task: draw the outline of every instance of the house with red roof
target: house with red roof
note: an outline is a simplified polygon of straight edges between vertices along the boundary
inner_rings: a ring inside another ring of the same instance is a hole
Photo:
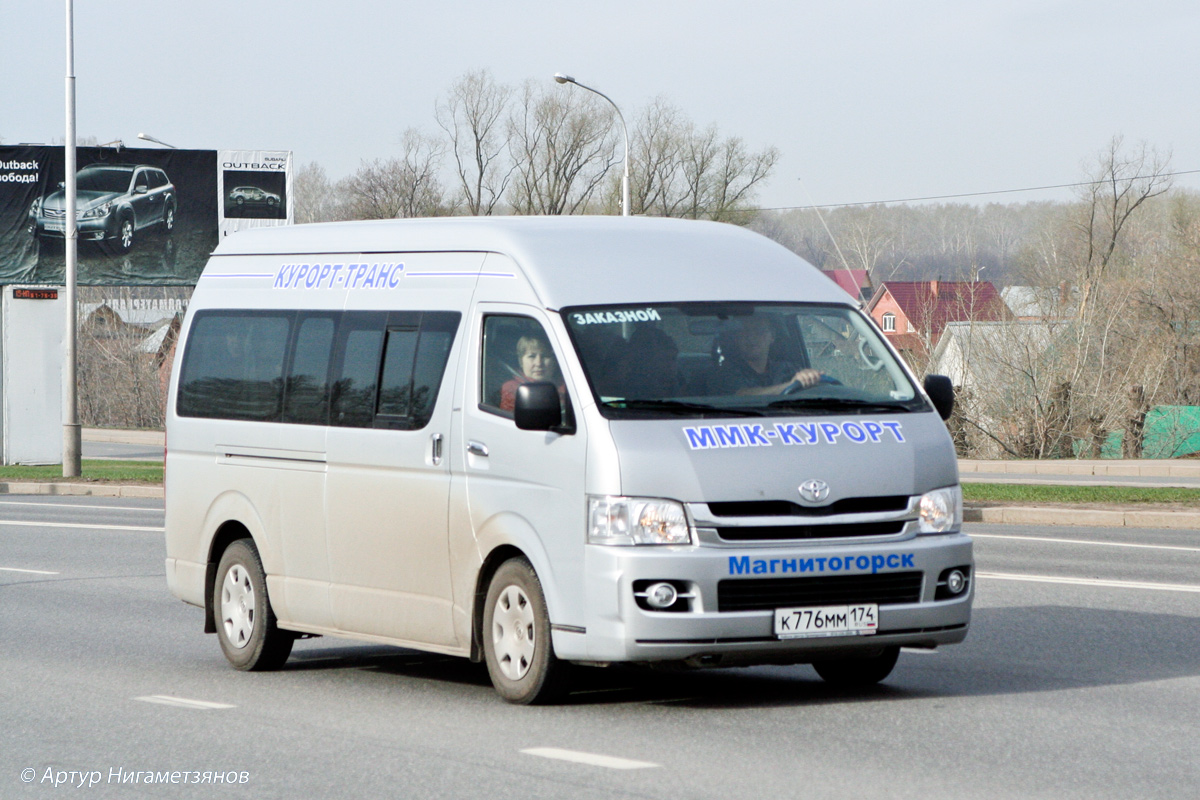
[[[823,274],[854,298],[865,302],[872,294],[871,282],[868,270],[864,269],[844,269],[822,270]]]
[[[1013,316],[994,285],[985,281],[961,282],[934,280],[930,281],[884,281],[877,288],[866,306],[866,310],[895,348],[908,355],[922,358],[932,351],[947,324],[965,321],[1012,321]]]

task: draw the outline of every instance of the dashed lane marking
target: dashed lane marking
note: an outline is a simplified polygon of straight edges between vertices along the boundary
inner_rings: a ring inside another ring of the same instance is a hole
[[[984,579],[1074,585],[1143,590],[1200,593],[1200,585],[1154,583],[1055,576],[1047,576],[1001,573],[978,572],[977,577]]]
[[[625,770],[661,767],[659,764],[591,753],[557,748],[530,748],[519,751],[525,754],[552,759],[613,769]]]
[[[198,710],[228,709],[237,707],[235,705],[162,695],[153,695],[133,698],[136,700],[145,702]]]
[[[1131,548],[1193,552],[1200,552],[1200,547],[1193,547],[1173,545],[1159,545],[1136,543],[1130,543],[1045,537],[1005,535],[999,534],[979,534],[973,533],[969,535],[974,539],[998,539],[1053,543]]]
[[[61,523],[26,521],[1,520],[0,526],[27,527],[42,527],[72,529],[109,530],[120,530],[154,532],[162,532],[166,529],[162,527],[138,526],[134,525],[115,525],[72,523]]]

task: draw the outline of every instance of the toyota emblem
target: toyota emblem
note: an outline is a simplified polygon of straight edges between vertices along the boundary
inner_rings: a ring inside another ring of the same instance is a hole
[[[810,479],[803,482],[799,487],[799,492],[803,500],[810,503],[818,503],[823,501],[829,496],[830,488],[828,484],[823,481],[814,479]]]

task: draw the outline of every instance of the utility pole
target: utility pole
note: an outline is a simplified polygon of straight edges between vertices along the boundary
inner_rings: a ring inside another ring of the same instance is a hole
[[[67,316],[62,406],[63,416],[63,477],[79,477],[81,473],[81,429],[78,416],[77,363],[77,305],[76,294],[78,239],[77,220],[76,115],[74,65],[73,0],[66,0],[66,128],[64,149],[65,171],[65,273]]]

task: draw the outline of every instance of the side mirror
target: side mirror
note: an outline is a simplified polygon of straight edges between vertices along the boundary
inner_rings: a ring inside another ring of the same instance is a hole
[[[953,386],[949,377],[941,375],[931,374],[924,378],[924,389],[942,419],[947,420],[951,416],[955,403]]]
[[[549,431],[561,427],[563,422],[559,391],[552,382],[532,382],[519,385],[516,392],[514,411],[514,418],[517,428],[524,430],[538,430]]]
[[[148,189],[147,185],[143,184],[138,184],[134,189],[134,194],[144,194],[148,193]]]

